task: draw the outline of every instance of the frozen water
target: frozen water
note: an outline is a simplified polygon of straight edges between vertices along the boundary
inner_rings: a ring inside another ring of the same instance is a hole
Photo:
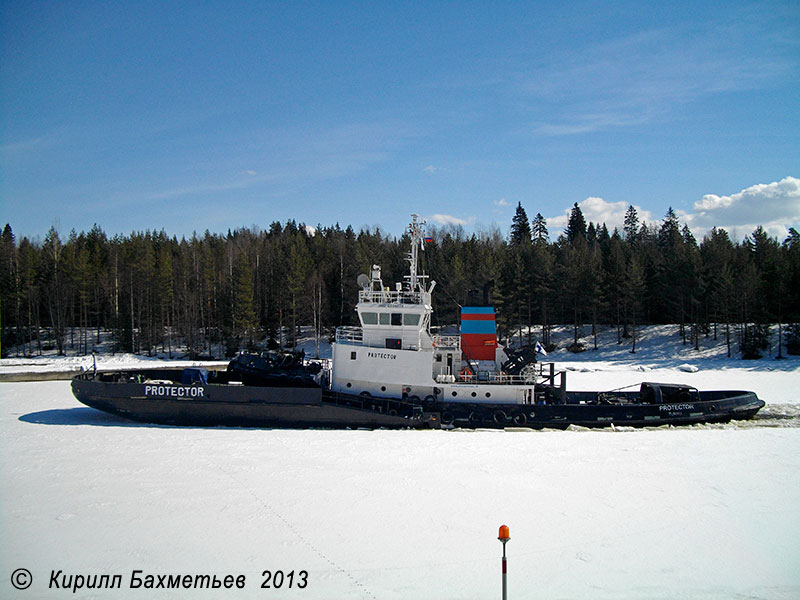
[[[72,397],[68,382],[0,383],[0,598],[173,598],[222,597],[216,592],[191,590],[80,590],[76,593],[46,589],[51,569],[76,574],[123,574],[124,589],[134,568],[153,574],[245,574],[247,587],[224,594],[231,598],[469,599],[499,597],[501,544],[496,540],[498,525],[509,524],[509,598],[629,599],[634,598],[749,598],[794,599],[800,597],[800,374],[798,360],[744,362],[719,356],[688,356],[673,338],[672,354],[656,344],[656,333],[637,342],[637,355],[622,350],[608,360],[590,351],[577,356],[557,351],[551,355],[562,368],[570,366],[568,388],[608,390],[638,385],[643,380],[687,383],[702,389],[751,389],[768,403],[754,421],[680,428],[543,431],[319,431],[168,427],[137,424],[83,406]],[[261,590],[262,571],[309,571],[306,589]],[[16,568],[28,568],[34,576],[31,589],[15,592],[8,578]],[[140,364],[136,357],[114,360],[113,369]],[[59,369],[57,359],[38,362],[40,369]],[[27,369],[3,361],[3,369]],[[689,360],[697,372],[679,369]]]
[[[72,398],[68,382],[0,383],[2,436],[2,529],[0,598],[50,598],[47,583],[51,569],[78,574],[123,574],[125,586],[134,568],[157,574],[210,573],[246,575],[247,587],[227,593],[230,598],[260,598],[263,570],[308,570],[308,588],[271,592],[281,598],[483,598],[499,596],[501,547],[495,536],[500,523],[512,528],[508,548],[510,598],[800,598],[800,437],[797,401],[764,408],[760,419],[747,425],[630,430],[514,432],[486,431],[314,431],[160,427],[132,423],[85,407]],[[213,592],[121,590],[79,590],[75,598],[157,597],[178,598],[213,597]],[[758,386],[785,400],[783,373],[757,373]],[[31,588],[14,596],[7,575],[23,566],[35,577]],[[624,382],[635,373],[613,372]]]

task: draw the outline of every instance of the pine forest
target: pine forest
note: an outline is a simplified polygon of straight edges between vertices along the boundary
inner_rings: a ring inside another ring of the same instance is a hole
[[[336,325],[355,325],[356,278],[376,264],[382,267],[384,284],[392,286],[407,272],[408,236],[392,237],[377,229],[356,231],[336,225],[311,228],[292,221],[272,223],[266,230],[241,228],[223,235],[208,232],[179,239],[162,230],[110,237],[96,224],[87,232],[72,232],[65,238],[52,227],[43,240],[17,239],[7,223],[0,242],[0,310],[3,356],[37,355],[45,351],[91,353],[104,331],[110,333],[114,351],[151,355],[158,353],[220,358],[241,350],[294,345],[299,325],[312,326],[318,339],[330,339]],[[507,237],[496,228],[467,235],[460,226],[426,227],[430,240],[420,254],[422,270],[436,280],[434,327],[457,324],[460,306],[492,304],[496,308],[499,335],[551,347],[550,332],[555,325],[570,326],[574,332],[572,351],[585,350],[579,340],[602,325],[616,327],[618,343],[628,343],[635,352],[637,328],[647,324],[675,324],[686,345],[698,345],[704,335],[724,336],[730,353],[757,354],[767,335],[780,335],[780,347],[797,350],[800,315],[800,235],[793,227],[783,241],[771,236],[760,226],[737,242],[725,229],[712,228],[699,243],[671,208],[659,224],[641,223],[634,206],[629,207],[622,230],[609,231],[605,224],[586,222],[579,206],[574,204],[565,232],[553,240],[541,213],[530,219],[519,204]]]

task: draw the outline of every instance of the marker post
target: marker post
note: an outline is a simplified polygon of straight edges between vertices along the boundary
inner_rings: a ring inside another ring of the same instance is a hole
[[[505,525],[500,525],[498,539],[503,543],[502,568],[502,600],[507,600],[507,567],[506,548],[506,544],[510,539],[509,527]]]

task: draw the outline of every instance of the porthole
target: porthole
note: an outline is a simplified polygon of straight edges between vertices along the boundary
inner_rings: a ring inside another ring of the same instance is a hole
[[[457,392],[456,391],[452,391],[452,396],[455,397],[457,396]]]
[[[476,397],[477,395],[477,393],[476,392],[472,392],[471,395],[472,397]]]
[[[491,397],[491,393],[490,392],[486,392],[485,396],[486,398],[490,398]]]
[[[381,386],[381,391],[384,392],[386,391],[386,387],[385,386]]]
[[[349,381],[346,385],[347,388],[351,388],[352,386],[352,385]]]

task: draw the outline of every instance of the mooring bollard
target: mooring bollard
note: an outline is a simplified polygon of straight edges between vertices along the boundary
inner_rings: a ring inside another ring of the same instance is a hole
[[[510,539],[509,527],[505,525],[500,525],[498,539],[503,543],[502,568],[502,600],[507,600],[507,567],[506,548],[506,544]]]

